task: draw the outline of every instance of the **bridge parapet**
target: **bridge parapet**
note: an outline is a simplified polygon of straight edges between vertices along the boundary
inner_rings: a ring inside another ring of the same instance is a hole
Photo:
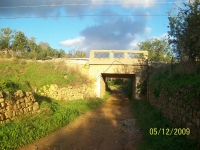
[[[115,64],[125,64],[129,65],[138,64],[145,63],[139,60],[141,60],[141,55],[145,61],[148,57],[148,51],[134,50],[91,50],[90,53],[89,62],[90,66],[92,64],[99,65],[97,64],[103,65],[107,65],[112,64],[116,60]],[[116,61],[117,59],[119,61]]]

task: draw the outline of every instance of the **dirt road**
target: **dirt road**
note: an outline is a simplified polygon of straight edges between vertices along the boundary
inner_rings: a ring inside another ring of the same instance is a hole
[[[112,90],[111,97],[100,107],[95,110],[90,111],[85,114],[81,116],[73,122],[62,128],[43,138],[35,142],[20,149],[21,150],[136,150],[138,144],[141,139],[141,135],[138,128],[135,124],[135,121],[131,113],[129,99],[121,92],[116,90]]]

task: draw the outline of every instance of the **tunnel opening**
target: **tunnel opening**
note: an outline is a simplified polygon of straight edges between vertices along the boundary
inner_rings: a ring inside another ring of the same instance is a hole
[[[114,80],[114,84],[116,84],[120,86],[128,86],[126,87],[129,92],[129,96],[133,97],[134,99],[136,96],[136,78],[135,74],[126,74],[110,73],[102,73],[101,76],[102,74],[101,89],[101,94],[104,94],[106,90],[107,91],[111,90],[110,89],[110,85],[111,86],[109,83],[113,80]],[[124,85],[124,83],[129,83],[124,81],[127,81],[128,79],[130,83],[131,82],[132,83],[128,85]]]

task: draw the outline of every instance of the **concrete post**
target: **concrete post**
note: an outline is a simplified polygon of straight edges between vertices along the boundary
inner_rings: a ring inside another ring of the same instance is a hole
[[[106,86],[105,79],[102,75],[100,78],[100,97],[102,98],[104,95],[106,90]]]
[[[136,98],[136,89],[137,91],[136,86],[136,77],[134,75],[132,83],[132,98]]]
[[[95,87],[94,91],[97,97],[100,97],[100,78],[102,77],[98,76],[96,78]]]
[[[135,89],[136,92],[135,97],[136,99],[140,99],[139,94],[137,92],[137,85],[140,84],[140,76],[136,74],[135,77],[135,86],[136,84]]]

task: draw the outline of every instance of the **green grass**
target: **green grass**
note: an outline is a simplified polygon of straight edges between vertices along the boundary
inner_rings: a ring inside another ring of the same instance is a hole
[[[103,100],[98,98],[94,99],[83,100],[67,101],[59,101],[51,99],[46,97],[42,97],[38,95],[35,95],[36,99],[39,99],[40,107],[40,113],[38,113],[34,115],[30,115],[24,116],[8,123],[6,124],[0,125],[0,149],[16,149],[36,140],[47,135],[52,132],[66,125],[70,122],[74,121],[77,117],[89,110],[94,109],[101,105],[108,97],[110,95],[106,94]]]
[[[193,141],[186,139],[186,137],[182,135],[183,136],[167,135],[150,135],[149,131],[151,127],[152,128],[164,128],[164,129],[168,128],[172,129],[172,125],[169,122],[169,120],[161,115],[161,111],[160,111],[152,106],[146,101],[145,100],[141,100],[131,99],[132,113],[133,111],[134,118],[136,118],[136,122],[140,128],[141,132],[142,132],[143,138],[142,142],[140,144],[139,150],[188,150],[196,150],[198,149]]]
[[[84,83],[86,84],[90,82],[88,78],[81,74],[79,70],[68,66],[63,62],[59,62],[55,63],[51,62],[42,62],[42,63],[34,61],[32,62],[28,62],[21,60],[16,60],[18,59],[11,61],[5,61],[1,60],[0,63],[0,86],[4,91],[9,90],[10,87],[2,86],[2,85],[8,83],[6,82],[11,82],[18,86],[18,89],[21,89],[27,91],[31,91],[32,89],[30,88],[36,88],[38,89],[45,85],[50,84],[56,84],[59,86],[65,86],[71,84],[79,84]],[[67,79],[62,78],[67,75]]]

